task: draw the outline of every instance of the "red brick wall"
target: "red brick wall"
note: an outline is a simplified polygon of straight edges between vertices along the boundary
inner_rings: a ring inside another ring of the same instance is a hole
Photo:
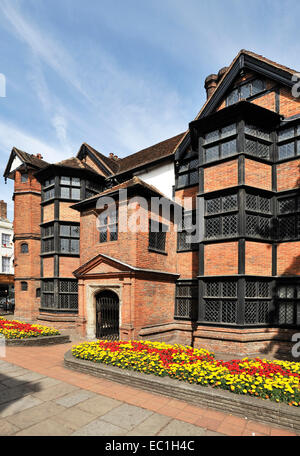
[[[45,205],[43,208],[43,221],[44,223],[50,221],[54,220],[54,203],[50,203],[52,204]]]
[[[80,259],[77,257],[69,257],[61,256],[59,259],[59,273],[60,277],[66,277],[70,278],[73,277],[73,271],[74,271],[79,267],[80,263]]]
[[[236,158],[235,160],[205,168],[204,169],[204,191],[206,192],[225,188],[235,186],[238,184],[238,161]]]
[[[300,275],[300,241],[292,242],[280,243],[277,248],[277,275]]]
[[[208,276],[211,275],[225,275],[238,274],[238,242],[226,242],[222,243],[210,244],[205,245],[204,250],[204,274]]]
[[[177,253],[177,270],[176,270],[180,275],[180,279],[189,278],[194,278],[198,276],[199,270],[199,255],[198,251],[192,251],[190,252],[183,252]]]
[[[70,202],[60,202],[59,205],[59,218],[60,220],[69,221],[79,222],[80,220],[80,213],[77,211],[71,208],[70,206],[72,206],[73,202],[69,203]]]
[[[269,190],[272,189],[272,166],[249,159],[245,159],[245,184],[251,186]]]
[[[280,96],[279,100],[280,104],[280,114],[284,115],[286,117],[290,117],[292,116],[300,113],[300,100],[293,97],[290,88],[282,87],[280,89]]]
[[[298,160],[290,161],[277,165],[277,190],[280,191],[296,188],[300,187],[300,159]]]
[[[251,275],[272,275],[272,248],[271,244],[266,244],[258,242],[246,241],[245,244],[245,273]]]
[[[28,180],[25,184],[21,182],[21,173],[16,170],[14,189],[14,224],[15,246],[15,260],[14,264],[15,270],[15,315],[21,318],[30,318],[38,313],[39,300],[36,296],[36,288],[40,287],[40,263],[39,259],[40,251],[40,227],[41,209],[40,205],[41,199],[40,193],[41,189],[40,185],[34,176],[32,170],[28,170]],[[28,253],[21,254],[21,243],[28,243]],[[28,291],[21,291],[21,281],[27,281]],[[19,193],[21,192],[32,192],[30,193]]]

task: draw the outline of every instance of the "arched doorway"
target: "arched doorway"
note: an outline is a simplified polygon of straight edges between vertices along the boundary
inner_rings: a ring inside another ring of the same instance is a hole
[[[96,295],[96,338],[100,339],[117,340],[119,339],[119,299],[117,294],[110,290],[104,290]]]

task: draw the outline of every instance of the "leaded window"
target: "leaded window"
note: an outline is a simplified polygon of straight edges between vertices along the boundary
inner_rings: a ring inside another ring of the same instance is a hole
[[[206,199],[205,204],[205,237],[208,239],[222,237],[228,237],[238,235],[238,203],[237,194],[224,195],[225,196]],[[226,212],[234,212],[236,213],[226,214]],[[215,216],[216,214],[224,213],[222,215]]]
[[[270,157],[270,152],[271,140],[269,132],[259,127],[254,125],[246,124],[245,127],[245,140],[244,151],[249,154],[256,156],[260,158],[269,159]]]
[[[190,238],[195,236],[196,211],[191,212],[185,212],[183,220],[183,226],[182,230],[177,232],[177,251],[183,251],[196,250],[199,244],[190,242]]]
[[[55,179],[53,178],[49,178],[43,182],[42,189],[42,201],[46,201],[54,198],[55,196]]]
[[[174,317],[184,319],[194,320],[197,318],[196,313],[197,315],[198,295],[198,288],[197,283],[193,284],[187,284],[183,282],[179,284],[176,284],[175,307]]]
[[[204,136],[204,140],[203,145],[204,149],[204,161],[206,163],[233,155],[237,153],[237,142],[236,137],[237,135],[236,124],[231,124],[220,129],[209,132]]]
[[[42,282],[42,286],[41,307],[46,309],[50,309],[64,311],[77,311],[78,307],[78,283],[76,280],[68,279],[52,280],[54,279],[47,280],[43,279]]]
[[[42,253],[46,253],[53,252],[54,250],[54,226],[55,225],[51,224],[45,226],[41,228],[42,240],[41,244],[42,246]]]
[[[73,225],[61,224],[59,228],[59,234],[60,252],[62,253],[66,253],[79,254],[79,245],[80,229],[79,225]]]
[[[251,325],[264,324],[266,325],[272,323],[273,319],[271,304],[271,300],[251,301],[246,300],[245,305],[245,317],[244,315],[246,325]]]
[[[260,215],[254,215],[246,214],[246,235],[249,236],[257,237],[270,238],[271,232],[271,219],[268,217]]]
[[[107,211],[102,212],[98,218],[99,241],[101,243],[109,241],[114,241],[118,240],[118,210],[113,210]]]
[[[59,288],[58,305],[59,309],[77,310],[78,308],[78,285],[77,281],[73,280],[59,280],[59,285],[58,290]]]
[[[269,214],[271,213],[271,198],[254,194],[248,193],[246,195],[246,210],[252,211]]]
[[[103,191],[103,185],[100,183],[92,181],[87,180],[86,183],[85,198],[88,198],[98,194]]]
[[[300,239],[300,196],[289,196],[291,197],[282,198],[278,199],[278,235],[279,239]]]
[[[293,326],[300,325],[300,284],[290,283],[277,284],[277,303],[278,321],[279,325],[288,326]]]
[[[204,289],[203,293],[204,301],[204,321],[214,323],[222,323],[237,324],[237,281],[233,280],[208,280],[204,282]]]
[[[246,99],[259,93],[265,90],[265,81],[257,78],[252,80],[243,82],[239,86],[235,88],[230,91],[226,98],[226,107],[236,103],[242,99]]]
[[[76,177],[62,176],[60,178],[60,197],[66,199],[76,200],[80,200],[80,187],[81,183],[80,178]]]
[[[283,129],[278,132],[278,156],[279,160],[291,158],[300,155],[300,125],[294,126]]]
[[[198,183],[198,157],[194,156],[188,160],[184,160],[178,165],[176,183],[176,189],[199,184]]]
[[[168,226],[154,220],[149,220],[149,243],[148,247],[150,250],[154,250],[160,252],[165,252],[166,244],[166,233],[168,230]]]

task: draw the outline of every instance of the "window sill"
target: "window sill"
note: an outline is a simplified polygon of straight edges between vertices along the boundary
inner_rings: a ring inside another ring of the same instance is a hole
[[[163,251],[153,248],[148,248],[148,251],[151,252],[160,254],[165,255],[167,256],[168,254],[167,252]]]

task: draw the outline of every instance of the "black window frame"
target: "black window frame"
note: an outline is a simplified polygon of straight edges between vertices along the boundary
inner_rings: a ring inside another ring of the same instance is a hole
[[[295,158],[300,158],[300,123],[291,126],[287,126],[277,131],[277,147],[278,163],[283,161],[288,160]],[[292,154],[285,154],[282,158],[280,155],[280,148],[283,147],[291,145]],[[292,135],[281,138],[281,134],[290,130],[294,131]]]
[[[29,246],[27,242],[22,242],[20,248],[20,253],[23,254],[28,254],[29,252]]]
[[[60,254],[75,255],[79,255],[80,253],[80,224],[68,223],[59,223],[59,233],[58,238],[59,247],[58,249]],[[63,243],[67,243],[68,247],[65,251],[62,247]],[[69,234],[65,233],[63,233],[63,228],[65,229],[69,229]],[[74,246],[76,241],[76,247],[75,251],[72,247],[73,244]],[[77,232],[75,236],[74,231],[77,230]]]
[[[99,235],[99,243],[102,243],[118,241],[118,226],[119,220],[118,207],[116,207],[116,210],[109,211],[105,211],[99,215],[98,219],[99,223],[98,227]]]
[[[191,280],[189,281],[178,281],[175,286],[175,296],[174,315],[174,319],[182,320],[197,321],[198,303],[198,285],[197,280]]]
[[[238,102],[242,99],[246,99],[246,100],[257,96],[262,93],[266,90],[266,82],[264,78],[261,78],[255,77],[250,79],[248,79],[240,83],[231,89],[228,93],[225,101],[226,107],[230,106]],[[254,93],[253,88],[253,82],[258,81],[262,82],[263,88],[260,90]],[[250,86],[250,91],[248,96],[244,97],[245,96],[242,96],[241,92],[246,86]],[[229,103],[229,98],[235,90],[237,93],[237,97],[236,101],[230,102]]]
[[[192,186],[195,186],[199,184],[199,176],[198,172],[199,162],[198,156],[197,154],[189,152],[187,155],[191,155],[183,159],[183,160],[176,164],[176,177],[175,188],[176,190]],[[180,180],[184,177],[186,181],[180,184]],[[195,180],[193,179],[195,175]]]
[[[191,217],[191,221],[193,226],[196,224],[197,210],[194,210],[190,211],[185,211],[183,218],[183,226],[181,230],[178,230],[177,235],[177,252],[185,252],[198,250],[198,244],[197,242],[191,243],[186,242],[186,237],[190,235],[193,236],[194,234],[186,230],[185,229],[184,225],[185,223],[189,224],[188,220],[187,219]]]
[[[165,224],[152,219],[149,219],[149,228],[148,232],[149,236],[148,243],[148,250],[152,252],[159,253],[167,254],[166,249],[166,234],[168,230],[168,225]],[[153,226],[158,226],[158,231],[152,231],[151,227]],[[163,245],[163,248],[160,248],[160,245]]]

